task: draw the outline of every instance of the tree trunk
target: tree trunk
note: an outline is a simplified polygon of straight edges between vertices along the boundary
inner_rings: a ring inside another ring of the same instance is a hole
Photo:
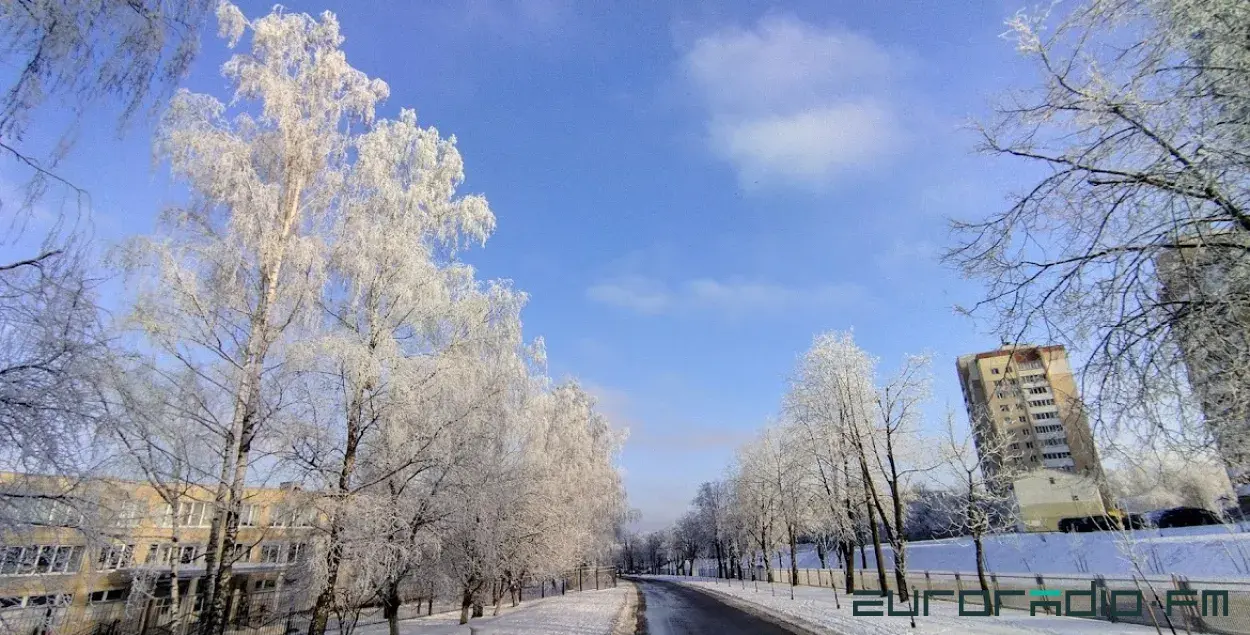
[[[348,406],[346,421],[347,426],[344,453],[338,477],[337,489],[338,499],[331,515],[331,528],[325,556],[326,588],[318,595],[313,608],[309,628],[308,635],[324,635],[333,601],[343,556],[342,534],[345,528],[344,506],[351,487],[351,483],[355,468],[357,452],[362,435],[362,410],[364,402],[364,389],[356,389]]]
[[[982,591],[988,593],[989,591],[989,585],[986,580],[984,551],[981,534],[976,532],[973,537],[974,539],[976,563],[978,579]]]
[[[466,586],[463,590],[462,595],[461,610],[459,620],[459,624],[466,624],[470,618],[470,610],[472,606],[473,594],[471,590]]]
[[[501,609],[503,594],[504,596],[504,582],[502,579],[495,582],[492,587],[493,616],[498,616]]]
[[[828,568],[827,563],[827,552],[823,542],[817,540],[816,549],[821,569],[825,569]]]
[[[389,635],[399,635],[398,622],[399,610],[402,604],[397,583],[388,583],[385,595],[383,599],[383,611],[388,624]]]
[[[875,496],[875,488],[872,483],[866,460],[861,447],[860,460],[861,474],[864,480],[865,488],[865,504],[867,508],[870,533],[873,543],[879,585],[882,596],[888,593],[888,587],[886,571],[883,558],[880,533],[876,519],[875,508],[871,499]]]
[[[845,566],[845,589],[848,594],[853,593],[855,589],[854,574],[854,557],[855,545],[851,540],[844,540],[839,541],[839,547],[841,551],[841,557]]]
[[[791,586],[798,586],[797,550],[797,539],[794,525],[790,525],[788,528],[790,552],[790,560]]]

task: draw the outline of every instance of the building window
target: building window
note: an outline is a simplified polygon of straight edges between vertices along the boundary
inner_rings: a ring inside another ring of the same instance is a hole
[[[119,527],[132,527],[137,526],[148,513],[148,506],[145,500],[124,500],[118,509],[115,520],[115,524]]]
[[[75,573],[80,571],[84,547],[68,545],[31,545],[27,546],[0,546],[0,575],[29,575]]]
[[[241,505],[239,520],[240,526],[251,527],[256,526],[259,514],[256,505],[248,504]]]
[[[993,375],[997,375],[1001,373],[999,368],[993,368],[992,367],[991,372]]]
[[[177,505],[177,519],[180,527],[209,527],[213,519],[215,507],[212,502],[202,502],[180,501]],[[172,526],[172,520],[175,512],[173,506],[166,505],[166,510],[160,526],[167,527]]]
[[[251,555],[251,545],[236,543],[233,547],[232,555],[234,562],[246,562],[250,561]]]
[[[287,563],[294,563],[302,561],[306,554],[307,545],[303,543],[291,543],[288,548],[287,557]]]
[[[276,588],[276,580],[270,579],[268,580],[258,580],[255,585],[255,589],[259,591],[268,590],[272,590]]]
[[[1043,394],[1047,394],[1049,390],[1047,386],[1041,386],[1037,387],[1032,387],[1028,389],[1030,394],[1035,394],[1039,395]]]
[[[1039,400],[1032,400],[1028,402],[1030,406],[1037,407],[1041,407],[1055,404],[1055,399],[1041,399]]]
[[[1000,411],[1002,412],[1006,412],[1010,411],[1010,405],[1009,405],[1003,404],[1005,405],[1000,405]]]
[[[1030,448],[1030,449],[1034,447],[1034,443],[1030,441],[1025,443],[1026,448]]]
[[[22,597],[12,596],[0,596],[0,611],[7,609],[21,607],[23,601]]]
[[[175,551],[172,544],[157,545],[152,543],[149,548],[144,560],[145,564],[156,564],[167,565],[171,564],[171,553],[176,554],[178,562],[182,564],[190,564],[196,561],[200,556],[199,547],[194,545],[179,546]]]
[[[29,596],[26,600],[26,607],[45,606],[51,606],[62,607],[69,606],[72,602],[73,597],[72,594],[51,594],[49,595]]]
[[[281,545],[273,544],[265,544],[261,546],[260,559],[262,563],[276,564],[280,563],[281,553]]]
[[[1012,443],[1009,445],[1009,449],[1014,450],[1018,450],[1019,448],[1019,444],[1017,443]]]
[[[126,600],[129,594],[128,589],[115,589],[111,590],[92,592],[89,596],[89,602],[93,604],[113,602],[118,602]]]
[[[290,509],[278,511],[270,524],[274,527],[312,527],[315,516],[315,510],[308,508],[301,509]]]
[[[1056,412],[1045,412],[1041,413],[1035,413],[1032,415],[1033,419],[1037,420],[1054,419],[1058,416]]]
[[[122,569],[128,569],[132,566],[133,560],[134,545],[111,545],[100,548],[96,563],[96,569],[99,571],[110,571]]]

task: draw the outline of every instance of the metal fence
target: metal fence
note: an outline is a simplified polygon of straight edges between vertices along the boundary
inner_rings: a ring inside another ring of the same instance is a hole
[[[182,611],[175,611],[168,598],[157,598],[139,602],[103,602],[77,606],[64,602],[17,608],[0,607],[0,635],[194,635],[200,615],[195,602],[186,601]],[[311,622],[311,612],[301,596],[280,591],[255,592],[241,597],[230,607],[226,635],[292,635],[306,633]],[[515,600],[520,603],[557,595],[615,587],[617,583],[616,569],[607,567],[582,567],[547,579],[527,578]],[[399,612],[399,620],[406,620],[440,612],[460,610],[459,597],[433,597],[412,586],[403,595],[405,602]],[[351,611],[351,615],[331,615],[327,633],[340,633],[340,617],[359,626],[385,622],[381,606],[370,604]],[[482,603],[487,615],[492,610],[487,596]],[[505,594],[501,601],[506,606],[512,603],[511,594]]]
[[[986,573],[990,602],[1003,609],[1031,610],[1031,604],[1043,599],[1054,601],[1059,605],[1038,606],[1039,612],[1143,625],[1158,629],[1162,633],[1210,633],[1226,635],[1250,635],[1250,580],[1201,580],[1178,575],[1114,577],[1096,576]],[[960,597],[969,610],[984,611],[985,598],[976,572],[930,571],[909,571],[906,577],[910,592],[951,591],[952,595],[931,596],[931,600],[960,601]],[[830,588],[846,593],[845,574],[842,569],[798,569],[798,585]],[[880,591],[880,586],[876,568],[855,570],[854,583],[857,590]],[[772,579],[781,584],[790,583],[790,569],[772,569]],[[761,567],[745,572],[747,579],[767,580],[769,571]],[[887,586],[892,593],[898,591],[893,570],[886,570]],[[717,578],[716,568],[701,567],[697,573],[704,577]],[[1029,593],[1036,590],[1061,592],[1056,598]],[[1135,611],[1139,596],[1141,612]]]

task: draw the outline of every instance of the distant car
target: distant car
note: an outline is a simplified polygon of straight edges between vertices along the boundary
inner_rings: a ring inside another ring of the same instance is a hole
[[[1177,507],[1153,512],[1149,515],[1154,526],[1161,529],[1168,528],[1197,526],[1218,525],[1223,523],[1219,516],[1207,509],[1190,507]]]

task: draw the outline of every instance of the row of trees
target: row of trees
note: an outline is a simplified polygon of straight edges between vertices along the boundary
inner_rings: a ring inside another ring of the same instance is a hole
[[[1010,440],[1003,435],[977,435],[948,411],[942,422],[925,423],[923,413],[929,394],[929,359],[924,356],[906,356],[892,375],[880,377],[877,360],[858,347],[849,333],[821,334],[799,361],[781,407],[782,416],[742,447],[724,479],[702,484],[689,509],[670,529],[628,539],[621,554],[625,568],[693,574],[696,559],[714,563],[718,577],[761,577],[774,582],[775,571],[786,571],[789,584],[799,584],[799,544],[813,545],[821,568],[842,568],[842,588],[852,592],[865,577],[876,576],[871,588],[895,590],[904,603],[909,597],[906,550],[908,541],[958,536],[970,538],[980,585],[989,590],[984,542],[990,534],[1017,531],[1020,518],[1012,490],[1014,481],[1027,474]],[[1135,460],[1109,470],[1109,485],[1120,506],[1140,511],[1189,504],[1219,512],[1228,501],[1228,482],[1217,461],[1199,462],[1195,456],[1137,454]],[[860,566],[873,569],[856,575],[857,558]]]
[[[623,492],[614,460],[624,439],[595,408],[594,399],[574,381],[555,384],[546,377],[543,341],[524,341],[520,316],[527,297],[504,281],[480,281],[459,254],[490,236],[496,220],[484,197],[457,193],[465,174],[455,140],[419,124],[412,109],[385,120],[375,112],[389,87],[347,64],[336,18],[283,12],[252,20],[224,2],[216,9],[221,33],[231,47],[250,41],[221,68],[233,94],[228,102],[181,89],[163,110],[155,142],[156,153],[191,194],[187,203],[164,210],[157,234],[130,240],[110,254],[132,291],[127,310],[110,323],[93,303],[87,260],[62,276],[45,256],[4,266],[4,380],[0,425],[4,463],[24,471],[144,479],[169,503],[172,541],[179,541],[178,508],[207,486],[212,519],[203,561],[201,633],[221,634],[249,487],[290,480],[313,492],[304,511],[320,531],[305,577],[314,635],[324,633],[331,615],[370,602],[381,603],[394,631],[403,589],[414,584],[457,594],[463,622],[488,599],[496,605],[525,580],[604,558],[623,515]],[[18,506],[10,505],[9,523],[20,522]]]
[[[855,590],[856,550],[862,565],[868,561],[863,551],[872,549],[878,589],[896,588],[901,600],[908,597],[905,548],[908,535],[971,535],[976,539],[1008,523],[1007,493],[980,469],[979,457],[970,436],[958,430],[949,415],[945,439],[925,438],[921,410],[929,395],[929,359],[924,356],[907,356],[893,376],[878,378],[877,361],[857,346],[849,332],[820,334],[798,364],[782,404],[782,416],[742,448],[724,480],[702,484],[689,512],[679,520],[668,538],[647,536],[634,545],[670,545],[666,555],[689,571],[696,557],[714,558],[720,577],[754,576],[759,568],[770,582],[787,561],[789,583],[798,584],[798,547],[801,542],[814,543],[822,568],[837,563],[843,570],[845,589]],[[934,509],[920,517],[908,513],[916,494],[940,472],[944,493],[924,499]],[[657,565],[657,548],[638,549],[636,558],[652,566]],[[1008,448],[982,445],[982,451],[1006,455]],[[1011,476],[1001,470],[994,476],[1004,482]]]

